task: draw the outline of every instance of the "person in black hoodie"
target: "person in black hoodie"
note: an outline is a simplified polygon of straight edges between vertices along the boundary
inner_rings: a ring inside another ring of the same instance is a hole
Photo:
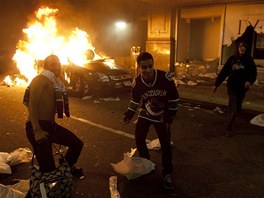
[[[250,54],[246,53],[247,44],[243,41],[239,41],[236,45],[235,52],[227,61],[218,75],[216,79],[214,89],[213,87],[213,92],[215,92],[222,82],[227,78],[227,92],[229,97],[228,108],[228,119],[226,129],[226,135],[230,138],[233,134],[232,126],[237,113],[241,111],[243,101],[245,96],[251,85],[255,82],[257,74],[256,66],[254,61]]]

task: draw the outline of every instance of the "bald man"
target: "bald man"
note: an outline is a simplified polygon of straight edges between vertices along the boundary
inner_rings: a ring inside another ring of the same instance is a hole
[[[72,168],[73,175],[82,175],[82,169],[74,166],[78,159],[84,144],[77,136],[67,129],[59,125],[55,121],[56,108],[55,93],[55,89],[61,91],[65,90],[65,85],[56,79],[60,76],[61,70],[61,64],[59,58],[54,55],[49,55],[44,61],[44,70],[31,81],[29,88],[29,92],[30,92],[27,104],[29,115],[26,125],[26,135],[33,148],[39,165],[42,172],[49,172],[56,169],[52,151],[52,143],[63,145],[68,147],[67,153],[65,155],[66,160]]]

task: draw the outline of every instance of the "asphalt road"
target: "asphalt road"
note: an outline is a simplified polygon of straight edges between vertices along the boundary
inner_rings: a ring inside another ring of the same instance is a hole
[[[85,179],[76,181],[76,187],[73,197],[93,197],[105,198],[110,197],[109,184],[109,177],[114,175],[118,176],[118,189],[122,198],[131,198],[194,197],[233,198],[264,197],[263,183],[264,179],[264,131],[262,127],[252,125],[248,122],[259,113],[247,110],[243,112],[236,121],[235,129],[237,134],[232,138],[225,137],[224,124],[226,115],[224,107],[191,101],[181,101],[175,122],[171,126],[173,143],[174,178],[176,185],[175,194],[163,192],[161,188],[161,151],[150,150],[151,159],[156,165],[155,171],[149,174],[134,180],[128,180],[123,176],[116,173],[110,164],[120,162],[123,158],[123,153],[129,152],[131,148],[135,148],[133,136],[135,126],[134,121],[127,127],[122,127],[119,123],[130,99],[130,94],[111,95],[118,98],[118,101],[105,101],[98,98],[83,99],[77,98],[70,98],[71,117],[56,121],[71,130],[84,141],[84,148],[77,165],[84,167]],[[27,117],[27,110],[22,104],[23,88],[0,86],[0,105],[1,109],[0,120],[0,126],[1,137],[0,152],[11,152],[19,148],[31,147],[25,136],[24,123]],[[0,183],[6,185],[15,183],[14,179],[28,179],[30,174],[28,169],[29,163],[23,163],[12,167],[12,175],[0,175]],[[152,127],[147,138],[154,141],[157,137]],[[221,111],[214,111],[217,106]]]

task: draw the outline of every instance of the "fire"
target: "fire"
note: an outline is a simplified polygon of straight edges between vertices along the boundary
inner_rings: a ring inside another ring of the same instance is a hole
[[[36,20],[29,24],[27,28],[22,30],[25,36],[25,40],[19,40],[17,45],[17,49],[13,57],[13,59],[15,62],[21,75],[25,76],[29,83],[38,73],[37,64],[39,60],[44,60],[47,55],[53,54],[57,55],[60,59],[62,64],[67,64],[72,63],[81,66],[88,62],[87,57],[87,51],[92,50],[94,53],[94,48],[92,45],[88,35],[85,31],[80,30],[79,28],[75,28],[74,30],[70,31],[69,35],[60,35],[57,26],[56,17],[59,11],[58,9],[54,9],[46,7],[44,8],[40,8],[35,14]],[[94,60],[101,57],[95,53]]]
[[[12,78],[11,76],[6,76],[4,80],[3,79],[3,84],[5,84],[9,86],[21,85],[22,86],[26,84],[27,83],[26,80],[22,79],[18,77],[17,76]]]

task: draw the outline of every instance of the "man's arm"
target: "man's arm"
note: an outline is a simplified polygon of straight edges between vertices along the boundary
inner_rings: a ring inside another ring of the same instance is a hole
[[[213,88],[213,92],[215,92],[217,89],[222,83],[230,74],[232,66],[233,56],[231,56],[224,65],[217,77],[215,81],[215,84]]]
[[[125,112],[122,121],[121,119],[121,124],[128,124],[135,114],[136,111],[139,106],[140,97],[139,94],[138,88],[136,84],[136,80],[134,80],[132,84],[132,91],[131,89],[132,94],[132,98],[128,106],[128,108],[126,112]]]

